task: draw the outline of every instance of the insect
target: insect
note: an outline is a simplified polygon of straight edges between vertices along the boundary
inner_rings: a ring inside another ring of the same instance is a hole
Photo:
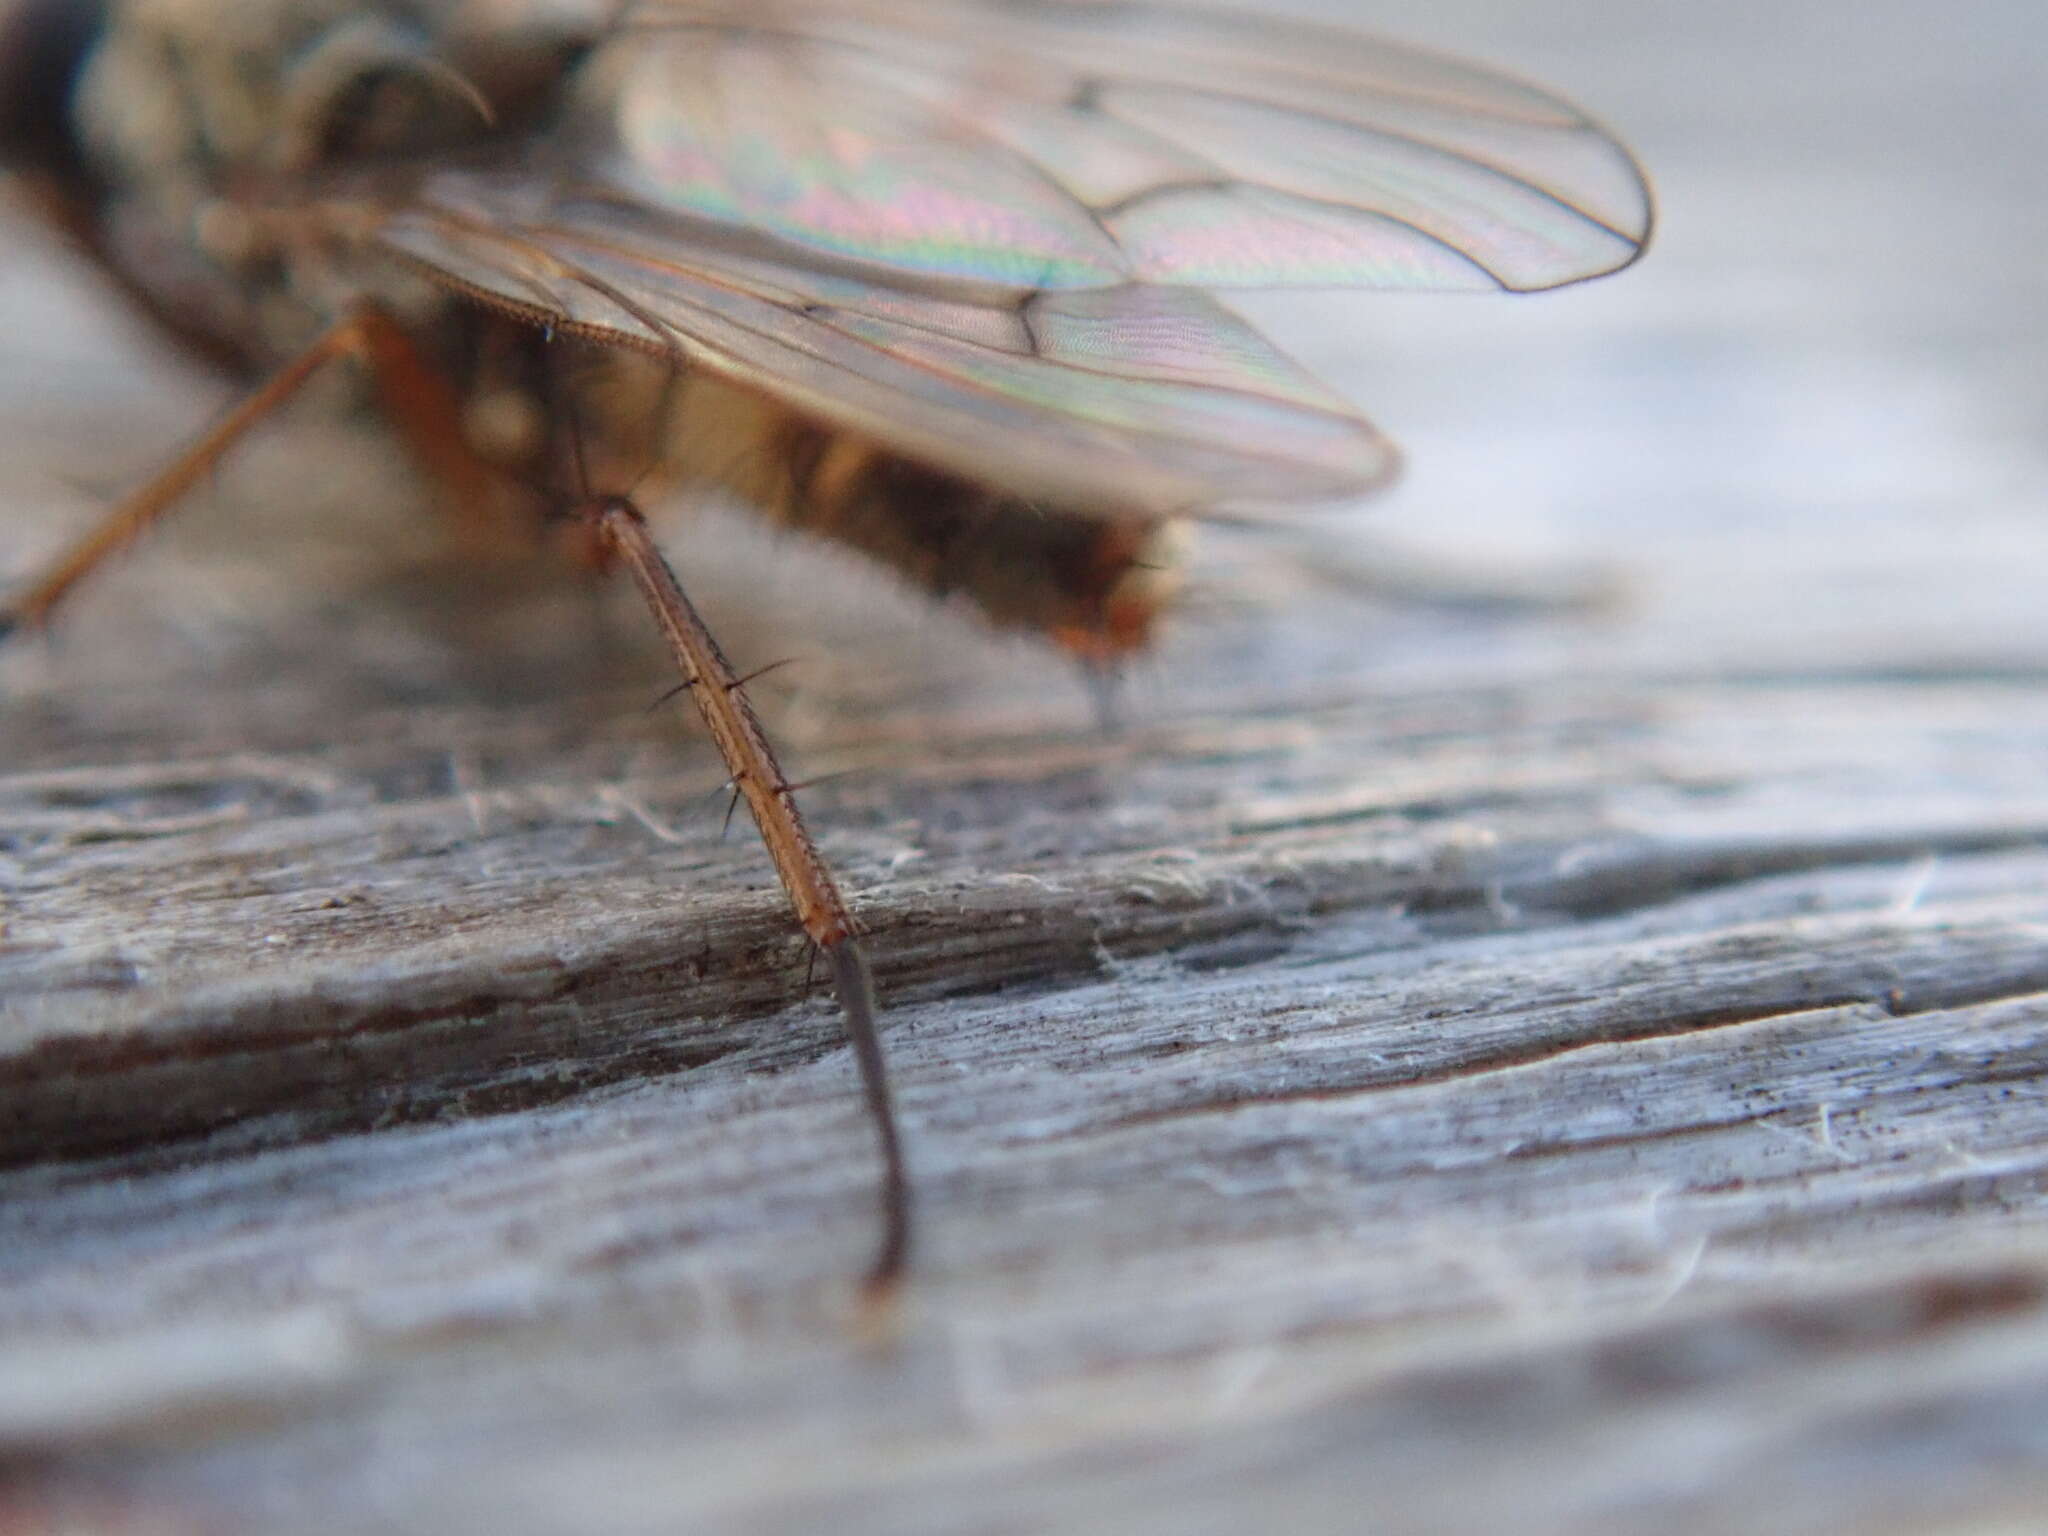
[[[581,559],[623,567],[639,587],[753,818],[802,927],[829,963],[882,1152],[882,1235],[867,1287],[885,1295],[905,1271],[911,1201],[858,924],[815,848],[746,694],[623,488],[653,462],[673,487],[733,492],[777,521],[860,549],[931,592],[956,596],[997,626],[1038,632],[1098,669],[1144,646],[1171,592],[1161,535],[1179,519],[1225,504],[1352,497],[1389,477],[1395,454],[1368,422],[1211,295],[1242,286],[1536,291],[1619,270],[1639,256],[1652,223],[1647,182],[1629,153],[1578,109],[1544,90],[1441,56],[1338,30],[1128,0],[342,0],[0,0],[0,145],[17,187],[164,330],[253,383],[246,400],[10,600],[0,628],[43,625],[78,580],[158,519],[244,435],[330,362],[360,365],[394,428],[466,524],[519,515],[564,529]]]

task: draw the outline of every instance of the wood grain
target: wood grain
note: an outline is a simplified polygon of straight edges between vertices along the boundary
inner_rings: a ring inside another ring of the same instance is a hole
[[[1913,5],[1417,4],[1374,21],[1555,80],[1621,123],[1660,179],[1662,242],[1625,278],[1531,301],[1286,300],[1246,306],[1405,442],[1414,470],[1383,502],[1281,532],[1203,529],[1189,609],[1105,736],[1061,663],[900,597],[879,577],[715,512],[673,511],[664,540],[741,668],[793,656],[756,694],[872,938],[919,1196],[923,1249],[895,1339],[856,1338],[851,1291],[872,1234],[873,1150],[832,1008],[750,837],[721,837],[720,771],[667,686],[642,615],[536,560],[477,564],[448,548],[381,439],[313,407],[252,448],[185,517],[84,596],[59,635],[0,660],[0,1530],[428,1532],[2023,1531],[2048,1510],[2048,414],[2048,279],[2024,164],[2048,117],[2028,72],[2048,33],[2031,9],[1976,0],[1936,36]],[[10,226],[0,257],[0,574],[20,573],[219,406],[221,387],[151,350],[46,241]]]

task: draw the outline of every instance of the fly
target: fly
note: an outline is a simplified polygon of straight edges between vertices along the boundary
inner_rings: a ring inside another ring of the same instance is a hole
[[[910,1193],[859,926],[815,846],[745,691],[623,488],[654,462],[666,490],[735,495],[775,521],[859,549],[913,583],[1106,669],[1145,646],[1173,591],[1167,532],[1214,507],[1350,498],[1387,481],[1397,457],[1373,426],[1213,296],[1220,289],[1305,287],[1534,291],[1597,277],[1635,261],[1652,225],[1648,184],[1628,151],[1575,106],[1544,90],[1438,54],[1306,23],[1121,0],[248,0],[230,7],[130,0],[0,0],[0,150],[19,190],[172,337],[252,382],[245,401],[10,599],[0,629],[44,626],[75,585],[160,518],[254,427],[331,362],[359,364],[387,418],[461,522],[501,530],[508,516],[568,527],[582,559],[625,570],[640,591],[758,829],[799,923],[828,962],[882,1152],[881,1239],[865,1280],[873,1298],[898,1286],[911,1249]],[[594,343],[570,368],[560,338]]]

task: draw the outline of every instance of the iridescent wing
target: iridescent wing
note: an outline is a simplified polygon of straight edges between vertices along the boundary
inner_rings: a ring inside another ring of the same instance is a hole
[[[666,0],[636,7],[581,68],[569,120],[517,167],[430,175],[407,205],[378,211],[374,241],[451,282],[545,322],[668,352],[915,458],[1064,504],[1163,514],[1228,501],[1341,497],[1384,480],[1394,453],[1368,423],[1207,293],[1211,288],[1329,286],[1530,291],[1625,267],[1641,250],[1652,217],[1646,183],[1629,154],[1579,110],[1546,92],[1440,56],[1336,31],[1257,18],[1094,0]]]

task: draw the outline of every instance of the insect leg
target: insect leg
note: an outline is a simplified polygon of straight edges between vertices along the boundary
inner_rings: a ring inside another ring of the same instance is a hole
[[[381,412],[403,438],[420,469],[446,494],[463,535],[485,542],[505,531],[497,516],[499,476],[472,448],[464,428],[461,402],[447,375],[426,356],[410,334],[384,310],[374,305],[359,306],[345,323],[354,326],[347,348],[364,361],[372,375]]]
[[[489,515],[492,489],[487,468],[469,452],[461,437],[454,392],[399,325],[381,309],[365,305],[350,312],[269,377],[163,470],[115,504],[93,528],[0,611],[0,637],[18,626],[41,627],[70,590],[110,557],[156,524],[255,427],[292,398],[321,367],[338,357],[358,357],[370,367],[382,403],[430,475],[449,489],[466,525],[480,526]]]
[[[902,1279],[911,1233],[909,1186],[877,1024],[873,981],[854,919],[812,839],[739,678],[661,554],[637,509],[623,497],[606,497],[587,504],[580,514],[632,575],[655,618],[704,721],[754,819],[789,900],[805,932],[828,958],[883,1159],[882,1238],[864,1286],[870,1301],[885,1301]]]

